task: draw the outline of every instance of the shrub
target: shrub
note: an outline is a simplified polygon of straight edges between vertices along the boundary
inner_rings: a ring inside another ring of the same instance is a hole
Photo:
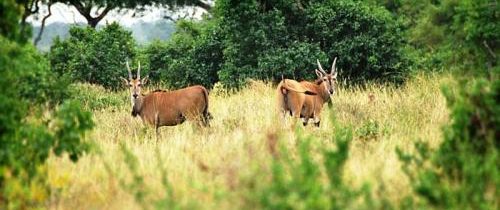
[[[43,206],[49,196],[49,190],[47,184],[47,173],[46,160],[53,153],[59,156],[67,153],[72,161],[76,161],[88,148],[88,144],[81,141],[87,131],[92,128],[93,124],[90,113],[81,111],[78,103],[72,102],[65,102],[55,112],[51,118],[41,120],[29,118],[33,115],[40,115],[38,110],[33,108],[34,102],[43,102],[51,98],[46,94],[53,90],[37,90],[37,88],[44,88],[48,84],[57,83],[57,78],[45,78],[46,70],[41,56],[36,54],[32,46],[23,46],[0,36],[0,69],[2,73],[0,80],[0,87],[4,87],[0,94],[0,209],[25,209]],[[34,110],[28,113],[28,108]]]
[[[426,0],[422,1],[402,0],[395,1],[391,0],[371,0],[380,4],[392,11],[395,16],[400,17],[405,20],[408,40],[418,54],[422,70],[445,69],[456,69],[464,71],[470,74],[490,74],[492,68],[498,67],[499,42],[500,38],[499,16],[500,5],[489,0],[442,0],[438,1]]]
[[[385,10],[378,7],[371,7],[367,4],[360,1],[327,1],[327,3],[316,3],[306,10],[306,15],[308,37],[313,40],[318,40],[322,49],[329,57],[330,63],[334,56],[339,57],[338,64],[339,68],[342,69],[342,76],[351,80],[359,82],[367,80],[378,80],[394,82],[402,82],[409,71],[409,67],[410,61],[404,50],[405,41],[403,38],[401,23],[396,20]]]
[[[160,81],[173,88],[180,88],[198,84],[210,88],[218,81],[217,71],[219,70],[222,62],[222,56],[221,43],[217,37],[217,33],[212,22],[197,23],[182,21],[178,25],[175,33],[171,40],[164,43],[157,41],[149,45],[145,51],[151,71],[151,79],[156,82]]]
[[[392,17],[390,13],[379,7],[370,8],[366,2],[349,0],[335,1],[302,1],[298,3],[292,0],[278,1],[260,1],[250,0],[240,1],[223,0],[217,1],[212,17],[198,23],[181,20],[172,39],[165,43],[152,43],[146,51],[150,66],[156,81],[162,80],[169,86],[178,88],[194,84],[201,84],[210,87],[219,80],[225,87],[240,87],[249,79],[256,79],[278,81],[284,76],[297,79],[311,79],[316,75],[312,72],[317,68],[316,59],[320,60],[327,69],[335,57],[338,57],[338,65],[342,78],[349,78],[349,82],[361,82],[367,80],[402,82],[409,71],[411,60],[404,47],[405,42],[401,30],[401,23]]]
[[[116,23],[111,23],[98,31],[89,27],[85,28],[73,27],[70,30],[70,35],[69,39],[63,41],[56,39],[50,51],[49,56],[50,62],[52,69],[60,75],[68,75],[74,81],[78,81],[101,85],[107,88],[115,90],[123,87],[119,77],[127,77],[127,71],[125,63],[128,59],[132,69],[136,69],[133,61],[135,56],[135,43],[130,32],[124,29]],[[141,74],[145,75],[149,72],[143,70]]]
[[[367,80],[378,80],[396,82],[403,81],[411,63],[404,50],[405,41],[401,29],[401,23],[396,20],[385,10],[378,7],[369,7],[367,3],[347,0],[337,1],[301,1],[261,2],[252,0],[238,1],[223,0],[217,2],[215,16],[221,19],[219,24],[223,31],[222,36],[224,59],[219,75],[220,79],[224,84],[234,87],[241,85],[247,78],[281,80],[281,74],[303,76],[307,71],[307,75],[315,75],[311,72],[316,68],[316,59],[320,60],[328,68],[334,57],[338,57],[338,68],[342,69],[341,76],[352,82],[359,82]]]
[[[301,42],[298,42],[287,48],[278,48],[272,49],[266,52],[262,56],[258,58],[258,67],[256,71],[252,73],[252,74],[261,79],[270,80],[281,78],[282,74],[286,78],[291,78],[299,80],[304,79],[314,80],[316,77],[314,71],[316,64],[316,60],[312,59],[303,59],[306,58],[317,58],[321,60],[326,60],[326,54],[320,49],[319,44],[313,44]]]
[[[92,85],[88,84],[76,83],[69,86],[70,99],[81,102],[83,110],[91,111],[100,110],[112,107],[115,108],[122,106],[127,106],[131,103],[127,100],[130,98],[124,96],[121,92],[112,92],[103,88],[102,86]]]
[[[388,132],[387,129],[380,125],[378,121],[372,120],[370,119],[362,124],[362,126],[357,129],[356,132],[357,136],[362,140],[368,141],[369,140],[377,140],[382,136]]]
[[[0,43],[3,55],[1,59],[2,70],[5,71],[6,82],[3,91],[7,91],[6,89],[17,93],[19,97],[33,105],[38,104],[47,104],[54,105],[60,102],[68,96],[65,89],[69,82],[63,78],[60,78],[49,70],[48,63],[46,59],[36,51],[34,47],[30,45],[19,45],[4,38],[0,38]],[[15,73],[10,71],[18,71]],[[7,79],[9,78],[17,78],[15,79]]]
[[[319,152],[310,146],[319,143],[315,138],[303,136],[298,129],[296,132],[298,145],[296,153],[279,144],[278,136],[269,136],[268,148],[272,156],[271,171],[269,176],[265,175],[265,183],[260,184],[253,188],[249,197],[249,201],[256,201],[260,208],[265,209],[373,209],[376,205],[371,196],[370,188],[366,185],[360,188],[356,188],[347,183],[344,177],[344,166],[349,157],[349,146],[353,136],[352,129],[348,127],[342,127],[339,123],[334,121],[335,126],[332,138],[335,149],[320,147]]]
[[[443,209],[498,209],[498,203],[500,180],[499,174],[500,124],[500,83],[498,79],[491,81],[481,79],[467,83],[467,85],[459,87],[457,95],[448,88],[444,88],[443,92],[448,102],[448,106],[451,110],[451,124],[444,128],[444,141],[434,153],[427,145],[420,143],[416,145],[418,153],[414,155],[404,154],[398,150],[400,157],[405,163],[404,169],[410,178],[414,191],[424,202],[419,205]]]

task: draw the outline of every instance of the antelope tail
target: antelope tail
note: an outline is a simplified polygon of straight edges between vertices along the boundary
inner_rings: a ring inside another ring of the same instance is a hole
[[[205,122],[208,126],[208,121],[212,119],[213,119],[213,117],[209,111],[208,113],[208,107],[209,103],[208,98],[208,92],[207,90],[203,88],[203,92],[205,101],[205,106],[203,112],[203,116],[204,120],[203,118],[204,124]]]

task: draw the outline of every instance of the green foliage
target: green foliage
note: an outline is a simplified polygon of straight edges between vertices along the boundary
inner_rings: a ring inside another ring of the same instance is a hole
[[[352,129],[343,127],[336,123],[334,135],[331,140],[335,142],[336,149],[322,149],[319,153],[319,157],[314,157],[315,153],[311,145],[317,143],[314,138],[308,137],[304,137],[298,132],[298,148],[297,161],[292,157],[296,156],[284,147],[280,147],[280,151],[273,154],[270,183],[257,191],[255,195],[258,199],[262,209],[268,209],[372,209],[374,206],[368,186],[357,189],[353,187],[344,180],[344,166],[349,156],[349,144],[352,139]]]
[[[56,39],[50,51],[49,56],[50,62],[52,69],[60,75],[67,75],[74,81],[87,82],[93,84],[98,84],[108,88],[116,90],[123,86],[119,77],[127,77],[128,73],[124,62],[130,59],[131,68],[136,70],[132,64],[133,59],[135,56],[135,43],[130,33],[116,23],[112,23],[98,31],[89,27],[85,28],[74,27],[70,29],[70,35],[69,39],[63,41]],[[142,70],[141,74],[148,74]]]
[[[88,144],[81,141],[87,130],[91,129],[93,125],[90,113],[81,111],[78,103],[71,102],[65,103],[57,110],[52,118],[41,122],[27,119],[27,110],[29,102],[20,97],[19,89],[15,89],[15,85],[9,84],[11,79],[20,79],[19,72],[2,69],[6,76],[0,79],[1,88],[10,85],[13,89],[4,91],[0,95],[0,108],[2,108],[0,115],[0,202],[0,208],[19,209],[40,206],[48,199],[49,191],[47,184],[46,160],[53,151],[58,156],[67,153],[72,161],[77,161],[80,156],[89,149]],[[12,62],[20,58],[13,57]],[[30,66],[29,62],[24,65]]]
[[[172,11],[176,11],[177,7],[184,7],[189,6],[200,7],[208,11],[211,9],[211,5],[201,0],[115,0],[111,1],[107,0],[94,0],[90,1],[84,0],[54,0],[53,2],[57,3],[58,2],[70,5],[75,7],[80,14],[86,19],[90,27],[95,28],[100,21],[107,15],[109,11],[116,9],[129,9],[136,10],[135,13],[143,13],[151,10],[148,7],[161,7],[166,8]],[[99,13],[93,10],[93,8],[105,8]]]
[[[338,63],[342,78],[350,78],[349,82],[358,82],[366,80],[374,80],[400,82],[404,79],[409,67],[410,61],[404,50],[404,41],[401,31],[401,24],[392,17],[389,12],[379,7],[371,8],[365,2],[348,0],[336,1],[281,1],[258,1],[252,0],[240,1],[222,0],[216,2],[212,18],[198,23],[183,21],[179,22],[174,38],[166,43],[155,43],[149,46],[147,52],[152,71],[158,71],[156,79],[163,78],[169,86],[182,87],[192,84],[202,84],[209,87],[219,80],[227,87],[241,87],[249,78],[265,80],[278,81],[284,76],[297,79],[312,79],[315,75],[313,70],[317,68],[316,59],[320,60],[328,70],[335,56],[339,58]]]
[[[8,39],[16,41],[25,42],[29,34],[29,30],[22,31],[21,28],[22,27],[19,23],[23,9],[21,5],[17,3],[21,2],[23,1],[15,0],[2,0],[0,3],[0,35],[1,35]]]
[[[208,88],[212,87],[214,83],[218,81],[217,72],[220,68],[222,61],[222,51],[221,44],[217,36],[218,32],[214,23],[207,21],[208,22],[197,23],[185,21],[180,21],[177,25],[177,29],[172,39],[165,43],[159,42],[154,42],[146,48],[145,53],[151,70],[150,79],[154,82],[164,82],[168,87],[177,88],[182,88],[190,85],[201,84]]]
[[[65,92],[61,81],[48,71],[48,62],[34,50],[34,47],[23,43],[23,38],[28,37],[20,35],[21,28],[11,27],[6,35],[3,31],[0,35],[0,71],[1,75],[0,80],[0,121],[0,209],[20,209],[43,208],[49,197],[49,189],[47,183],[48,174],[46,161],[53,152],[57,157],[67,153],[72,161],[77,161],[80,156],[89,149],[88,144],[82,141],[86,132],[94,126],[90,113],[81,111],[78,103],[72,102],[65,102],[54,112],[48,112],[50,116],[42,116],[40,104],[45,102],[56,104],[64,98]],[[19,23],[19,15],[14,14],[19,10],[11,10],[12,17],[2,20],[2,26],[13,26]],[[6,4],[12,8],[20,8],[13,1],[2,1],[1,6],[2,12]]]
[[[3,54],[0,58],[0,64],[5,72],[4,76],[7,77],[4,90],[11,89],[7,91],[12,91],[20,94],[17,96],[33,104],[41,104],[48,103],[52,105],[57,104],[67,97],[67,93],[65,89],[68,83],[64,78],[59,78],[49,70],[47,60],[35,50],[33,46],[27,45],[19,45],[2,37],[0,40],[1,49]],[[12,72],[17,71],[16,74]]]
[[[409,61],[405,54],[404,47],[405,41],[403,38],[401,30],[401,23],[397,21],[385,10],[378,7],[371,7],[367,4],[361,2],[351,1],[330,1],[324,5],[316,4],[307,11],[308,22],[310,22],[307,27],[309,32],[308,37],[314,40],[320,40],[321,47],[327,55],[334,55],[339,57],[338,67],[343,69],[342,76],[354,81],[377,80],[400,82],[404,79],[409,69]]]
[[[183,206],[175,199],[174,194],[173,186],[170,182],[165,168],[162,164],[166,163],[162,160],[160,152],[158,148],[156,150],[156,154],[157,168],[160,174],[161,184],[165,191],[165,194],[159,198],[158,197],[152,198],[152,190],[147,185],[144,180],[144,176],[139,167],[139,161],[136,155],[124,144],[120,144],[120,148],[127,168],[127,172],[131,174],[132,178],[131,180],[119,179],[121,187],[131,194],[132,194],[136,202],[140,205],[142,209],[193,209],[193,206]],[[109,164],[105,163],[106,169],[111,176],[115,176],[114,172],[111,168]]]
[[[414,155],[404,154],[398,150],[401,159],[406,163],[404,169],[410,178],[414,190],[425,202],[420,205],[444,209],[498,209],[499,205],[498,201],[500,182],[499,168],[500,162],[499,156],[500,142],[500,83],[498,79],[491,81],[483,79],[469,82],[466,86],[459,87],[457,95],[448,88],[442,89],[451,110],[451,125],[444,128],[444,141],[434,153],[427,145],[421,143],[416,145],[418,153]]]
[[[36,88],[44,88],[46,84],[53,84],[49,81],[57,82],[57,79],[44,77],[46,65],[40,64],[40,56],[35,53],[32,46],[21,46],[0,36],[0,46],[2,53],[0,57],[0,68],[3,75],[0,79],[0,86],[4,88],[0,95],[0,208],[16,209],[42,205],[47,198],[49,193],[46,183],[47,174],[45,162],[52,152],[59,156],[66,152],[74,162],[88,149],[88,145],[80,140],[84,135],[86,131],[92,128],[92,121],[90,113],[80,111],[79,105],[74,103],[64,103],[51,119],[47,119],[42,121],[29,119],[28,108],[33,109],[30,105],[50,100],[46,93],[53,94],[50,90],[37,90]],[[36,87],[32,85],[41,85]]]
[[[413,45],[418,53],[419,62],[424,69],[428,69],[457,68],[472,74],[490,74],[492,68],[498,67],[498,63],[500,33],[500,5],[497,1],[485,0],[443,0],[435,1],[427,0],[423,1],[401,0],[374,0],[392,11],[395,16],[401,17],[404,21],[407,28],[407,35],[411,45]],[[471,73],[470,69],[477,69]],[[487,71],[476,71],[478,69]]]
[[[71,99],[77,101],[81,103],[84,110],[92,111],[105,109],[108,108],[115,108],[125,106],[129,106],[130,101],[127,100],[130,98],[124,96],[121,92],[112,92],[107,90],[100,86],[80,83],[70,84],[68,91]]]
[[[298,42],[287,48],[277,48],[269,50],[263,55],[259,57],[257,70],[251,73],[259,78],[269,80],[281,78],[282,74],[286,78],[305,79],[314,80],[316,76],[312,67],[317,65],[316,60],[310,59],[303,59],[308,57],[315,58],[322,60],[326,60],[326,55],[320,48],[318,44],[313,44]]]
[[[382,126],[378,123],[378,121],[373,120],[369,120],[365,122],[364,122],[362,126],[356,130],[356,133],[360,139],[365,140],[376,140],[388,132],[387,129]]]
[[[393,19],[391,15],[383,9],[377,7],[371,8],[365,3],[358,1],[301,1],[261,2],[252,0],[235,2],[229,0],[216,2],[216,17],[220,17],[220,26],[223,32],[224,54],[224,63],[219,74],[221,81],[229,86],[238,86],[247,78],[280,80],[282,74],[303,79],[304,74],[311,75],[316,67],[315,62],[318,58],[328,68],[334,57],[339,57],[338,66],[343,77],[355,82],[367,80],[402,81],[409,63],[402,50],[404,41],[402,37],[399,23]]]

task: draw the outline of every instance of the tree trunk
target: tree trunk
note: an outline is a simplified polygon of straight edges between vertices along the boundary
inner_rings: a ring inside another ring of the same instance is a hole
[[[26,27],[29,25],[26,22],[27,18],[31,15],[37,13],[39,9],[39,5],[37,4],[41,1],[39,0],[35,0],[31,1],[26,1],[23,6],[24,6],[24,10],[21,21],[20,26],[21,24],[21,28],[20,30],[21,36],[25,35],[26,31]]]
[[[53,3],[51,0],[48,5],[48,12],[49,12],[42,20],[41,27],[39,32],[35,40],[34,39],[34,44],[36,47],[38,43],[41,39],[45,26],[46,19],[50,17],[52,15],[51,8],[51,7]]]

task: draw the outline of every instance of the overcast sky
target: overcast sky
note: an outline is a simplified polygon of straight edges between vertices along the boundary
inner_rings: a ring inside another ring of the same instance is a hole
[[[134,10],[128,10],[124,12],[117,12],[117,10],[114,10],[108,13],[106,16],[99,24],[104,24],[107,22],[111,23],[112,22],[117,21],[120,25],[129,26],[136,22],[140,21],[144,21],[148,22],[157,20],[162,19],[167,12],[163,9],[153,8],[149,8],[148,12],[144,12],[144,14],[140,15],[134,15]],[[46,25],[54,22],[75,23],[81,22],[86,23],[86,19],[81,16],[75,8],[61,3],[56,3],[51,7],[52,14],[46,21]],[[195,18],[200,18],[204,11],[201,9],[195,9],[190,7],[180,11],[173,16],[183,16],[187,14],[191,15]],[[40,25],[42,19],[48,12],[47,7],[41,7],[38,17],[30,16],[28,19],[29,22],[33,23],[33,25]]]

